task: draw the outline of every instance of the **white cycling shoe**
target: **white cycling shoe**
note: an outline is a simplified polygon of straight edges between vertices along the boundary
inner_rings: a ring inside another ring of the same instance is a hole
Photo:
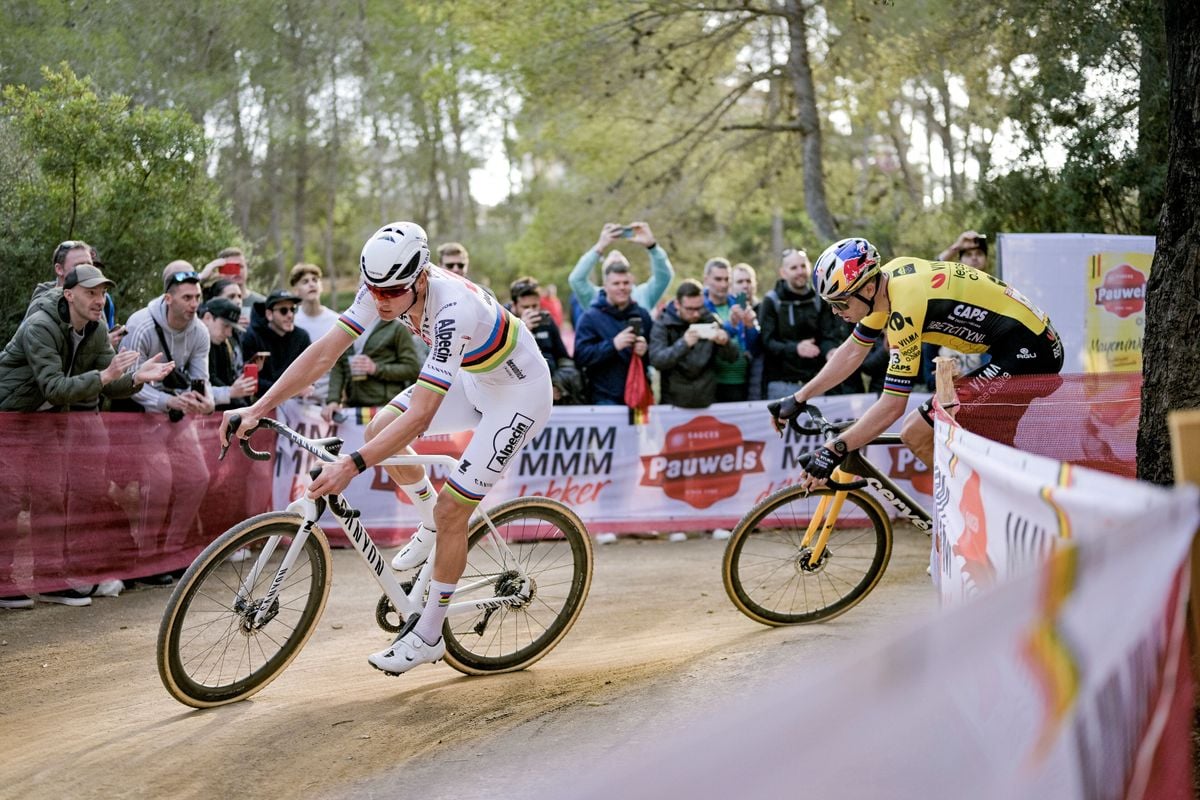
[[[390,566],[395,570],[405,570],[417,567],[424,563],[428,558],[433,548],[436,538],[436,532],[428,530],[422,523],[410,540],[394,557]]]
[[[405,629],[390,647],[369,656],[368,661],[375,668],[393,676],[398,676],[422,664],[437,662],[444,657],[446,650],[443,636],[434,644],[427,644],[414,630]]]

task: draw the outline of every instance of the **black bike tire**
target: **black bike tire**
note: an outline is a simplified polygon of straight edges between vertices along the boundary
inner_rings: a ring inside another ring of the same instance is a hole
[[[590,589],[593,572],[593,549],[586,527],[574,512],[559,502],[543,497],[522,497],[501,504],[488,512],[497,529],[528,519],[551,524],[559,530],[571,553],[570,585],[562,605],[541,633],[526,644],[509,652],[491,655],[473,649],[472,633],[463,633],[471,620],[478,620],[478,615],[448,617],[443,628],[446,646],[445,662],[467,675],[496,674],[524,669],[538,661],[555,647],[569,631],[579,616]],[[504,630],[496,626],[511,624],[517,629],[519,621],[538,625],[536,614],[546,613],[544,607],[539,605],[532,608],[502,608],[495,612],[500,618],[489,621],[487,631]],[[468,533],[468,565],[462,581],[470,580],[473,574],[472,555],[487,533],[487,525],[477,520]],[[544,560],[532,566],[547,566],[538,545],[530,545],[526,555],[531,563],[536,555]]]
[[[274,535],[294,536],[301,523],[301,517],[287,512],[269,512],[243,521],[216,539],[196,558],[180,580],[166,606],[158,635],[157,656],[159,675],[167,691],[180,702],[198,709],[227,704],[248,698],[269,684],[288,666],[311,636],[327,602],[331,583],[331,556],[328,541],[321,529],[314,526],[303,548],[311,566],[304,605],[289,634],[278,646],[277,651],[247,675],[225,683],[210,684],[197,681],[188,668],[189,657],[181,652],[181,641],[192,627],[208,624],[199,619],[189,622],[188,614],[197,598],[204,594],[207,582],[236,551]],[[222,580],[212,591],[233,595],[237,588]],[[258,577],[256,586],[269,585],[273,574]],[[233,637],[250,638],[235,630],[226,630],[231,642],[237,642]],[[300,584],[289,585],[287,581],[300,574],[295,569],[286,579],[284,588],[294,588]],[[275,554],[281,559],[286,543],[281,542]],[[229,616],[231,621],[237,614],[230,608]],[[246,560],[247,568],[254,562]]]
[[[750,573],[762,571],[746,562],[747,549],[762,521],[798,498],[809,500],[834,493],[826,488],[806,493],[799,485],[778,490],[752,508],[735,527],[727,544],[722,563],[722,578],[728,597],[741,612],[755,621],[772,626],[807,624],[829,620],[847,611],[863,600],[879,582],[890,559],[893,541],[892,526],[885,512],[871,495],[859,490],[847,492],[846,502],[855,505],[864,512],[874,532],[875,548],[871,562],[859,581],[834,601],[803,613],[796,613],[767,605],[762,592],[753,592],[749,587],[757,579]],[[799,533],[794,532],[788,539],[798,547]],[[791,576],[785,574],[779,580],[790,580]],[[838,558],[835,551],[831,558]]]

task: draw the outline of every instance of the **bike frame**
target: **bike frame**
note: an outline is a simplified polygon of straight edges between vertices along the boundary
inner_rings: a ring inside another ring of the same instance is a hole
[[[842,484],[853,482],[856,474],[879,496],[896,508],[900,515],[919,529],[928,533],[932,531],[932,517],[926,510],[859,451],[854,451],[832,475],[833,481]],[[822,496],[801,542],[801,546],[812,548],[811,560],[815,562],[821,558],[849,491],[834,488],[833,493]],[[871,441],[871,445],[889,445],[902,444],[899,434],[885,433]]]
[[[410,592],[405,593],[359,518],[359,513],[339,494],[315,501],[303,496],[289,505],[287,511],[300,514],[302,521],[266,595],[262,598],[254,620],[254,627],[258,629],[270,621],[275,600],[286,576],[294,565],[326,504],[396,610],[405,617],[424,609],[423,597],[431,579],[436,546],[418,572]],[[512,595],[449,603],[447,617],[522,603],[529,599],[525,591]],[[310,440],[283,426],[273,425],[277,433],[327,463],[336,457],[326,448],[340,439]],[[238,600],[245,600],[283,537],[271,536],[239,589]],[[445,455],[403,454],[390,457],[381,466],[439,465],[453,469],[458,460]],[[488,527],[488,538],[498,555],[497,562],[520,573],[514,558],[486,512],[481,508],[476,510]],[[463,593],[490,583],[493,579],[485,578],[472,583],[459,584],[456,591]]]

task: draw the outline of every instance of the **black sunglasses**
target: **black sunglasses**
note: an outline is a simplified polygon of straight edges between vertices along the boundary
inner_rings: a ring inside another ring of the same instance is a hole
[[[295,313],[297,308],[295,305],[279,306],[277,305],[268,310],[270,310],[277,314],[290,315]]]
[[[199,279],[198,273],[194,271],[183,271],[172,274],[168,279],[169,282],[174,283],[178,283],[194,281],[198,281]]]
[[[467,265],[465,262],[444,262],[442,265],[443,268],[448,269],[465,269]]]

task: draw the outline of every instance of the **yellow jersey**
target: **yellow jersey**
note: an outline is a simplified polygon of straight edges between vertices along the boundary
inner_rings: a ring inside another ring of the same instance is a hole
[[[887,394],[907,396],[920,372],[922,344],[927,342],[946,346],[965,353],[984,353],[1024,328],[1036,336],[1044,333],[1049,324],[1049,317],[1013,287],[979,270],[953,262],[932,262],[914,258],[895,258],[880,270],[889,277],[886,287],[890,311],[872,313],[860,321],[850,337],[860,345],[870,347],[886,327],[890,358],[883,391]]]

